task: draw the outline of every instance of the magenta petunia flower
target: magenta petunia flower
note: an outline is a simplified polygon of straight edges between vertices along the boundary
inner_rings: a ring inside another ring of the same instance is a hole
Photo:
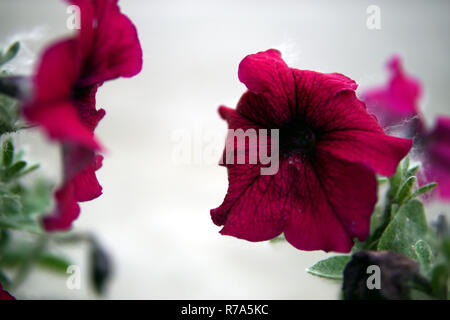
[[[390,78],[386,86],[373,88],[368,90],[363,94],[362,99],[366,104],[368,111],[376,115],[379,122],[384,128],[397,125],[408,120],[417,115],[418,111],[418,101],[421,95],[421,86],[419,81],[406,73],[402,66],[401,59],[397,56],[393,56],[389,61],[387,66],[390,72]]]
[[[212,219],[215,224],[223,227],[220,233],[251,241],[262,241],[272,239],[283,232],[288,242],[298,249],[348,252],[352,247],[354,237],[365,241],[369,232],[369,221],[377,199],[377,184],[375,172],[388,176],[394,175],[399,162],[410,150],[412,141],[386,135],[373,116],[368,113],[364,104],[355,97],[356,83],[340,73],[326,74],[287,67],[277,50],[273,49],[248,56],[239,64],[239,78],[249,89],[241,98],[235,110],[223,106],[218,109],[221,117],[227,121],[230,129],[279,129],[279,167],[277,173],[270,175],[261,175],[261,167],[267,166],[259,161],[255,164],[224,163],[228,171],[229,187],[223,203],[217,208],[211,210]]]
[[[70,3],[79,6],[81,14],[81,28],[75,37],[60,41],[50,46],[43,54],[34,79],[34,98],[24,106],[24,113],[28,120],[41,125],[50,137],[62,143],[64,170],[63,184],[55,193],[56,204],[54,212],[43,220],[46,230],[62,230],[70,228],[72,221],[78,217],[80,209],[78,202],[91,200],[101,195],[102,189],[96,178],[95,171],[101,167],[102,157],[96,153],[102,149],[94,136],[94,129],[105,114],[105,110],[96,108],[95,94],[98,88],[105,81],[120,77],[130,77],[140,72],[142,65],[142,53],[136,29],[128,17],[121,13],[116,0],[71,0]]]
[[[1,283],[0,284],[0,300],[15,300],[15,299],[12,295],[7,292],[8,291],[3,290]]]

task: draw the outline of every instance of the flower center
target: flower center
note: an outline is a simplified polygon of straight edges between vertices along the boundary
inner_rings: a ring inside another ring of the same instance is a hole
[[[316,135],[312,129],[306,124],[301,122],[299,123],[295,122],[295,123],[288,125],[280,130],[280,148],[283,153],[288,154],[298,153],[299,154],[307,154],[313,151],[316,144]]]

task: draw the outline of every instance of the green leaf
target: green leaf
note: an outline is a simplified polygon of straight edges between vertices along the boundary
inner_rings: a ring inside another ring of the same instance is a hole
[[[0,93],[0,135],[2,134],[16,131],[16,124],[19,118],[19,104],[17,100],[6,95]]]
[[[401,166],[400,164],[397,168],[396,172],[393,176],[389,178],[390,186],[388,193],[388,199],[392,200],[395,199],[395,198],[398,193],[398,191],[402,182],[402,173]]]
[[[16,195],[4,192],[0,194],[0,217],[9,218],[7,217],[20,215],[21,213],[22,206],[20,201],[20,197]]]
[[[380,227],[383,223],[384,214],[383,210],[385,210],[380,206],[376,206],[373,213],[372,214],[370,220],[370,230],[375,230]]]
[[[14,155],[14,147],[10,138],[9,138],[5,140],[2,147],[2,163],[4,166],[9,167],[12,163]]]
[[[378,250],[386,250],[395,251],[413,259],[417,259],[415,251],[415,245],[419,240],[423,240],[426,235],[428,228],[423,205],[419,200],[412,200],[402,206],[401,206],[395,216],[386,228],[379,241],[378,246]]]
[[[410,176],[415,176],[419,169],[420,169],[420,165],[416,165],[412,167],[411,167],[407,172],[405,176],[405,178],[412,177]]]
[[[11,177],[14,176],[24,169],[27,165],[27,163],[26,162],[21,160],[22,161],[18,161],[15,163],[10,167],[8,169],[6,172],[7,175]]]
[[[67,270],[70,265],[72,265],[72,262],[65,257],[59,256],[49,252],[43,252],[38,259],[38,262],[41,267],[55,271],[63,273],[66,273]]]
[[[412,191],[412,189],[417,180],[418,179],[414,176],[410,177],[403,183],[403,184],[400,189],[397,200],[398,203],[401,204],[411,195]]]
[[[20,48],[20,43],[16,41],[11,45],[9,47],[6,51],[7,52],[2,53],[0,57],[0,66],[8,62],[15,57],[18,52]]]
[[[30,173],[40,168],[40,165],[38,164],[34,164],[36,165],[32,165],[28,167],[17,175],[17,177],[20,177]]]
[[[408,200],[411,199],[413,199],[430,191],[436,187],[437,185],[437,183],[431,183],[424,186],[420,187],[409,196]]]
[[[44,234],[42,228],[39,223],[35,220],[28,217],[23,217],[23,215],[18,216],[14,216],[4,217],[0,216],[0,228],[4,228],[20,230],[26,231],[35,234]]]
[[[306,270],[309,273],[318,276],[333,279],[343,279],[343,272],[345,267],[351,259],[351,255],[344,255],[340,256],[334,256],[320,261],[315,264],[311,267]]]
[[[40,214],[45,213],[50,209],[52,202],[52,185],[46,181],[39,178],[31,187],[21,188],[17,191],[21,198],[23,209],[23,214],[25,215]]]
[[[408,174],[410,163],[410,157],[408,154],[404,159],[401,164],[402,168],[402,175],[403,179],[405,179],[409,178]]]
[[[432,263],[433,255],[432,250],[430,246],[427,241],[422,240],[420,240],[416,242],[415,247],[414,245],[416,255],[421,266],[424,272],[427,273],[431,270],[430,269]]]

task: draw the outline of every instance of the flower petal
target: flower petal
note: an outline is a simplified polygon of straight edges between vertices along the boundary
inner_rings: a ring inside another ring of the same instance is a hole
[[[283,205],[286,200],[282,195],[286,195],[286,192],[281,191],[284,186],[278,184],[283,181],[276,175],[266,175],[262,176],[260,173],[260,166],[256,165],[237,165],[228,167],[228,172],[229,186],[226,197],[220,207],[211,210],[211,215],[213,222],[217,225],[225,225],[221,232],[224,235],[230,235],[251,241],[262,241],[271,239],[277,236],[283,231],[286,212]],[[275,191],[279,189],[279,194]]]
[[[295,85],[291,70],[282,59],[279,51],[272,49],[247,56],[240,63],[238,72],[239,80],[246,85],[250,92],[262,96],[259,100],[266,100],[261,105],[257,104],[242,102],[239,111],[242,115],[250,117],[255,113],[257,114],[254,120],[263,119],[279,127],[290,120],[294,111],[295,103]],[[247,95],[242,98],[254,98]]]
[[[336,95],[335,98],[329,101],[328,107],[322,109],[321,116],[321,120],[327,123],[326,131],[322,132],[320,142],[317,146],[318,149],[325,151],[341,159],[353,162],[361,162],[380,174],[388,176],[392,176],[395,172],[399,162],[404,158],[411,148],[412,144],[412,140],[392,137],[385,134],[374,118],[366,112],[364,104],[357,99],[353,91],[345,91]]]
[[[43,54],[40,62],[38,66],[34,80],[34,100],[41,102],[70,99],[72,89],[77,79],[79,72],[79,60],[77,57],[77,51],[76,42],[72,39],[61,41],[50,46]]]
[[[251,241],[260,241],[270,239],[282,233],[284,215],[280,208],[281,206],[274,197],[273,190],[267,190],[268,186],[271,185],[275,176],[271,175],[261,175],[262,164],[250,164],[248,160],[249,156],[252,152],[258,153],[258,148],[251,150],[248,139],[244,145],[240,146],[236,140],[227,140],[227,147],[225,150],[222,164],[226,166],[228,170],[229,186],[227,194],[221,206],[211,210],[211,216],[214,223],[218,225],[226,225],[220,233],[231,235]],[[249,129],[257,129],[259,127],[232,109],[221,106],[219,110],[220,115],[227,121],[230,129],[241,129],[245,131]],[[246,164],[238,164],[236,157],[243,152],[246,154]],[[227,150],[232,150],[234,154],[232,162],[226,160],[226,154]],[[265,188],[268,193],[261,194]],[[267,151],[269,155],[271,151],[269,147]]]
[[[325,153],[320,153],[308,163],[300,165],[296,164],[298,172],[297,183],[290,192],[295,194],[292,199],[289,218],[284,231],[287,241],[297,248],[303,250],[319,250],[343,252],[349,252],[353,245],[353,238],[357,238],[362,241],[366,239],[369,233],[370,218],[377,200],[377,184],[375,176],[372,171],[365,166],[336,159],[332,156]]]
[[[312,127],[319,130],[323,128],[329,129],[336,125],[336,121],[340,121],[341,117],[336,117],[337,113],[332,102],[339,93],[344,92],[353,92],[357,88],[357,84],[349,78],[339,73],[322,73],[306,70],[301,70],[293,69],[293,73],[295,78],[297,96],[296,117],[306,121]],[[345,113],[350,114],[353,111],[350,107]],[[345,110],[338,110],[341,112]]]
[[[296,118],[305,118],[319,126],[324,124],[320,119],[322,107],[327,105],[328,100],[332,98],[339,92],[347,90],[354,91],[357,87],[356,83],[348,77],[338,73],[327,74],[306,70],[300,70],[288,67],[277,50],[271,49],[264,52],[249,55],[243,59],[239,66],[239,79],[246,85],[250,92],[243,95],[237,107],[239,113],[259,124],[274,127],[280,127]]]
[[[93,13],[92,22],[94,31],[90,28],[80,30],[80,37],[82,42],[92,41],[92,44],[84,43],[81,47],[90,49],[89,56],[86,56],[86,63],[82,77],[79,84],[85,86],[101,83],[105,81],[119,77],[131,77],[139,73],[142,67],[142,50],[139,42],[136,28],[128,17],[121,13],[116,0],[98,0],[94,1],[90,0],[91,9]],[[71,3],[85,7],[87,6],[85,0],[75,0]],[[94,36],[89,35],[94,32]]]
[[[55,192],[55,196],[56,206],[53,212],[48,216],[44,217],[43,224],[46,230],[49,231],[68,230],[71,226],[73,221],[78,218],[80,212],[80,208],[75,200],[74,195],[74,185],[70,182],[66,182],[62,187]]]
[[[86,168],[73,178],[72,182],[74,186],[74,196],[75,200],[80,202],[93,200],[98,197],[102,194],[102,188],[97,179],[95,172],[97,170],[102,166],[102,162],[103,158],[101,155],[97,155],[92,163]]]
[[[45,130],[51,139],[72,143],[81,145],[94,150],[97,150],[101,148],[99,144],[96,140],[93,133],[85,126],[81,122],[75,106],[69,102],[61,102],[59,103],[50,103],[43,105],[37,104],[32,107],[25,110],[25,114],[29,121],[40,124]]]
[[[100,121],[105,115],[105,110],[103,109],[96,110],[96,93],[99,85],[92,85],[94,86],[82,87],[83,88],[78,87],[74,89],[74,95],[73,95],[79,117],[84,126],[88,128],[90,131],[94,131]]]

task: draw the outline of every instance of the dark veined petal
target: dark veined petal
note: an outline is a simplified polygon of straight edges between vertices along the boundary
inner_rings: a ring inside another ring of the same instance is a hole
[[[310,123],[318,126],[324,125],[320,115],[324,106],[339,92],[348,90],[353,91],[357,88],[356,82],[339,73],[326,74],[312,71],[289,68],[282,59],[280,54],[277,50],[271,49],[266,51],[246,56],[239,66],[239,79],[246,85],[250,92],[244,94],[237,106],[237,111],[245,117],[250,119],[259,124],[274,127],[280,127],[298,118],[306,118]]]
[[[214,224],[224,226],[220,233],[252,241],[261,241],[271,239],[284,231],[288,241],[298,249],[348,252],[352,246],[354,237],[364,241],[368,234],[370,217],[377,199],[377,185],[374,172],[361,164],[341,160],[326,152],[318,152],[314,158],[305,158],[300,155],[281,159],[278,172],[274,175],[260,175],[261,164],[225,164],[228,170],[229,187],[225,199],[221,206],[210,211]],[[221,113],[231,128],[250,128],[255,125],[234,110],[221,108]]]
[[[79,38],[82,48],[88,51],[84,53],[86,61],[83,74],[80,79],[79,84],[83,86],[88,86],[101,83],[119,77],[131,77],[139,73],[142,67],[142,51],[138,37],[136,28],[128,17],[121,12],[116,0],[72,0],[71,3],[78,5],[82,8],[82,12],[88,12],[92,14],[91,19],[91,25],[85,29],[81,28]]]
[[[322,107],[321,120],[326,123],[326,127],[323,131],[317,149],[324,150],[341,159],[353,162],[359,162],[365,164],[377,173],[387,176],[392,176],[395,172],[398,164],[406,155],[410,151],[412,144],[412,140],[398,138],[386,135],[381,128],[374,117],[368,114],[363,103],[357,99],[353,91],[345,91],[337,94],[334,98],[329,101],[328,106]]]
[[[239,80],[246,85],[250,92],[262,96],[258,99],[264,103],[242,103],[239,107],[239,112],[244,116],[256,121],[263,119],[267,122],[278,127],[292,119],[295,103],[295,85],[291,70],[282,59],[279,51],[272,49],[247,56],[240,63],[238,72]],[[249,98],[247,94],[243,99]]]
[[[323,152],[317,152],[316,156],[307,162],[295,163],[290,167],[295,167],[298,172],[296,182],[292,187],[292,202],[288,221],[284,231],[287,241],[297,248],[304,250],[319,250],[343,252],[349,252],[352,246],[354,237],[364,241],[369,233],[370,218],[377,200],[377,185],[375,174],[368,168],[363,165],[343,161]]]

